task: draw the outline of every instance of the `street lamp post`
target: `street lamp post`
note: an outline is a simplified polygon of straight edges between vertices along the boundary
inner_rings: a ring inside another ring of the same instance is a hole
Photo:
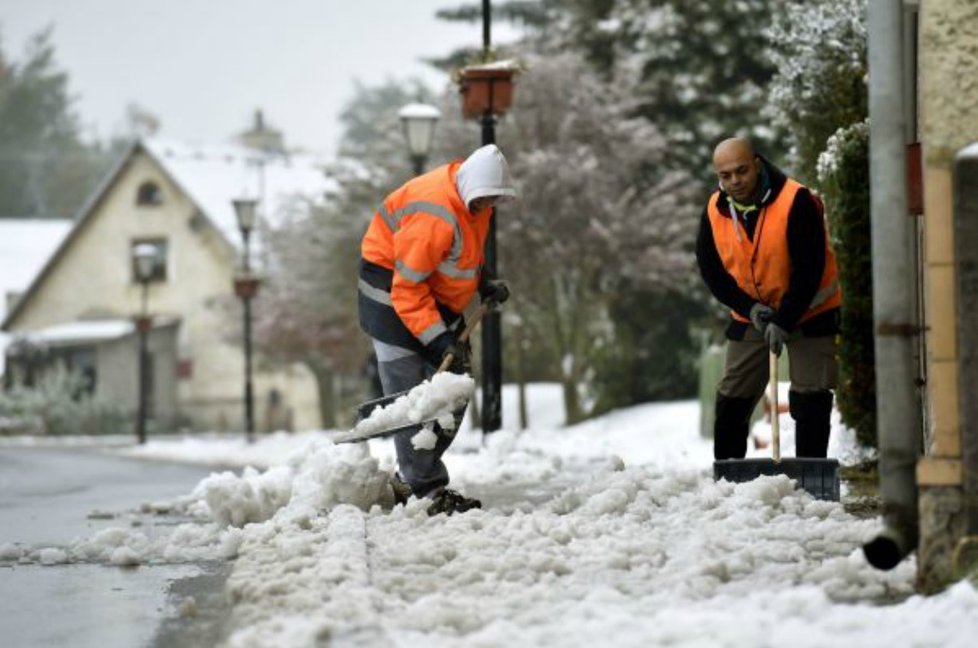
[[[248,443],[254,442],[254,405],[252,375],[252,336],[251,301],[258,292],[258,279],[253,276],[250,267],[250,235],[255,226],[257,209],[257,199],[238,199],[232,201],[243,242],[243,266],[241,275],[236,277],[234,282],[235,294],[242,300],[243,308],[244,357],[245,365],[244,399],[245,403],[245,430]]]
[[[491,36],[491,0],[482,0],[483,52],[483,64],[465,66],[457,75],[460,85],[463,118],[478,119],[481,127],[481,145],[495,144],[495,129],[498,116],[504,114],[511,105],[513,96],[513,78],[519,67],[515,61],[492,61]],[[502,334],[500,315],[498,311],[488,312],[482,322],[482,429],[485,434],[501,428]],[[496,220],[496,208],[493,213],[485,242],[484,269],[491,276],[496,276],[497,271]]]
[[[148,244],[137,244],[133,251],[137,279],[141,286],[141,307],[139,315],[135,319],[138,336],[138,406],[136,424],[136,435],[138,443],[144,444],[147,438],[146,427],[148,412],[148,334],[152,325],[152,319],[148,314],[148,286],[152,276],[158,251],[155,246]]]
[[[432,146],[434,129],[436,124],[440,117],[440,112],[436,107],[421,103],[410,103],[401,108],[398,114],[403,126],[405,136],[415,175],[421,175],[424,171],[426,162]]]

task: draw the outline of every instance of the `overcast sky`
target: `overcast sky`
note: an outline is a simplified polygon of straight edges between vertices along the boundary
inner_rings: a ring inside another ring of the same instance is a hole
[[[132,101],[162,119],[161,135],[192,141],[223,141],[248,127],[255,108],[262,107],[270,124],[284,131],[287,144],[328,153],[334,149],[339,132],[337,116],[352,92],[354,78],[368,84],[417,76],[437,88],[449,81],[446,76],[420,61],[421,57],[442,55],[461,45],[481,45],[481,25],[448,23],[434,18],[436,9],[461,5],[466,0],[1,0],[0,11],[0,43],[9,58],[20,60],[28,37],[51,24],[58,63],[70,74],[70,89],[77,98],[75,106],[87,134],[102,138],[125,132],[125,107]],[[494,43],[512,37],[512,31],[501,25],[494,26]]]

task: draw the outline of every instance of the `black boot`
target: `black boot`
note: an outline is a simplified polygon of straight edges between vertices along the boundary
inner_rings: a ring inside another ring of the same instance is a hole
[[[831,391],[825,391],[806,393],[789,391],[789,405],[790,413],[796,424],[796,457],[826,458],[830,432],[830,419],[833,401],[833,395]]]
[[[717,392],[714,428],[714,455],[716,460],[729,459],[743,459],[746,453],[750,418],[756,404],[755,399],[731,397],[723,395]]]

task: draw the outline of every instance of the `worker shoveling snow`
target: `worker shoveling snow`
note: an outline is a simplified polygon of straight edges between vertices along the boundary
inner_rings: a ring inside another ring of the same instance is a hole
[[[337,444],[361,441],[394,433],[408,426],[437,422],[444,429],[455,428],[454,412],[465,405],[474,393],[475,387],[474,379],[467,375],[461,375],[440,371],[388,405],[374,409],[367,418],[360,421],[350,432],[337,436],[334,440]],[[415,447],[424,448],[434,435],[430,429],[423,428],[414,441]]]

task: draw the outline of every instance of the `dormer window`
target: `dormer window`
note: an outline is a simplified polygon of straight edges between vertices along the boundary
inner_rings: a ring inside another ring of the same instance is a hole
[[[151,181],[147,181],[140,185],[137,194],[137,205],[142,206],[157,206],[163,204],[163,196],[159,185]]]

